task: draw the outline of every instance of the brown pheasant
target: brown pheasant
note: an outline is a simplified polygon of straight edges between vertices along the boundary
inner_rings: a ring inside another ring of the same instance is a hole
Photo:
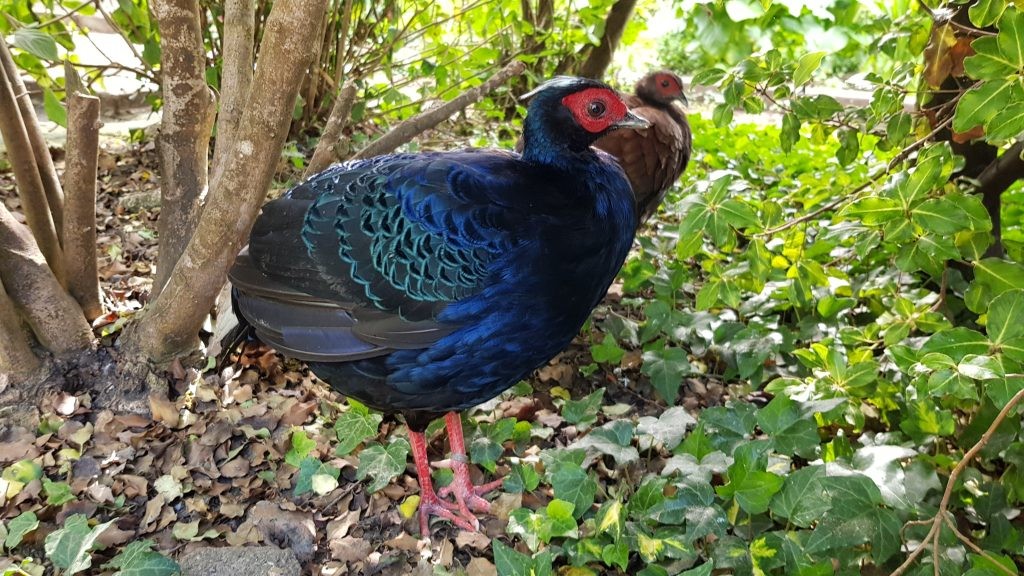
[[[652,126],[645,130],[625,129],[612,132],[598,140],[594,145],[616,157],[624,169],[633,188],[637,204],[637,212],[641,222],[653,215],[669,189],[684,171],[690,158],[692,149],[692,134],[684,112],[675,104],[676,100],[686,103],[682,80],[673,72],[664,70],[649,73],[636,84],[635,95],[623,95],[623,99],[632,111],[650,122]]]

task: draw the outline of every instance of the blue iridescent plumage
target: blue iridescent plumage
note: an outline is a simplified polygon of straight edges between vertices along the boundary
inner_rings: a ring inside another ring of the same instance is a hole
[[[630,113],[612,89],[594,80],[559,78],[544,85],[529,104],[522,155],[491,149],[391,155],[333,166],[266,205],[254,225],[248,245],[231,270],[234,309],[258,337],[281,352],[306,361],[316,375],[337,390],[377,409],[405,414],[421,489],[420,531],[428,534],[428,516],[440,516],[467,530],[478,526],[473,512],[489,509],[481,495],[501,482],[473,487],[466,462],[464,441],[457,411],[491,399],[568,346],[610,285],[631,247],[637,221],[632,191],[619,165],[610,157],[589,147],[595,139],[618,127],[640,127],[648,123]],[[444,412],[453,456],[452,503],[432,489],[423,431],[430,420]]]

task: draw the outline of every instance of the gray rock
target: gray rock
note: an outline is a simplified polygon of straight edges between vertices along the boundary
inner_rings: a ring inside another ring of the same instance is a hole
[[[257,546],[255,547],[208,547],[188,552],[178,559],[182,572],[182,576],[296,576],[301,574],[301,567],[292,551],[269,546]]]

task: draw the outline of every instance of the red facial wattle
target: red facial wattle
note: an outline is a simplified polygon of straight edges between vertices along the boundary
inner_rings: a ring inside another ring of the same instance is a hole
[[[626,106],[614,92],[608,89],[598,88],[589,88],[564,97],[561,102],[570,110],[578,124],[587,131],[593,133],[598,133],[607,129],[614,123],[624,118],[628,111]],[[598,115],[592,115],[590,109],[591,104],[599,102],[604,106],[604,112]]]

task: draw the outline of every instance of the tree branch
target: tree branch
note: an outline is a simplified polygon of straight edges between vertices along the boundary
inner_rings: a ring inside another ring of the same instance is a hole
[[[309,164],[303,174],[304,179],[321,171],[338,158],[337,148],[340,144],[341,133],[348,122],[351,110],[354,103],[356,92],[356,87],[350,80],[343,87],[333,107],[323,132]]]
[[[351,157],[354,159],[363,159],[391,152],[423,132],[437,125],[455,113],[480,100],[485,95],[504,83],[510,78],[522,74],[527,66],[520,61],[516,60],[511,62],[481,85],[470,89],[440,106],[424,111],[413,117],[398,124],[380,138],[370,144]]]
[[[208,151],[215,110],[212,93],[205,81],[206,66],[197,0],[156,0],[151,5],[161,31],[161,63],[163,106],[158,148],[160,161],[161,185],[161,208],[158,225],[159,245],[156,275],[153,287],[154,295],[158,295],[196,227],[201,210],[201,195],[205,194],[208,182]]]
[[[96,193],[99,129],[102,124],[99,119],[101,106],[99,98],[79,92],[71,86],[72,78],[78,79],[74,71],[68,63],[66,67],[68,112],[68,127],[66,149],[65,185],[67,202],[64,214],[64,248],[65,266],[68,278],[68,290],[81,306],[86,318],[91,321],[103,313],[97,269]]]
[[[49,148],[41,131],[30,96],[23,83],[11,55],[5,42],[0,41],[0,60],[17,99],[19,108],[36,163],[57,236],[59,242],[63,237],[61,228],[63,220],[63,193]]]
[[[578,69],[578,75],[590,78],[601,79],[604,75],[613,58],[614,53],[617,48],[627,24],[637,4],[637,0],[617,0],[610,9],[605,21],[605,28],[599,45],[591,47],[589,53]]]
[[[239,124],[236,140],[225,162],[224,170],[212,183],[211,193],[198,226],[160,295],[136,318],[122,338],[122,345],[128,352],[156,362],[163,362],[188,351],[194,344],[198,330],[213,304],[234,258],[240,249],[262,203],[278,162],[301,80],[310,63],[312,52],[308,50],[309,30],[317,29],[326,8],[326,0],[276,0],[267,21],[252,90]]]
[[[224,24],[223,57],[220,93],[220,108],[217,118],[216,139],[213,170],[216,174],[223,169],[224,158],[229,152],[234,141],[235,133],[252,85],[255,32],[255,0],[226,0],[224,7]]]
[[[43,181],[37,166],[25,121],[20,112],[10,78],[18,75],[16,70],[8,70],[6,59],[0,57],[0,130],[0,134],[6,144],[8,156],[14,172],[18,193],[26,219],[46,260],[60,284],[64,281],[63,259],[59,241],[45,192]]]
[[[55,355],[87,349],[92,345],[93,337],[90,327],[77,303],[60,285],[39,249],[29,229],[15,220],[14,216],[0,202],[0,280],[41,344]]]
[[[18,315],[14,304],[0,281],[0,373],[9,373],[17,375],[27,374],[37,369],[40,364],[40,359],[32,352],[27,335],[23,328],[22,322]]]

